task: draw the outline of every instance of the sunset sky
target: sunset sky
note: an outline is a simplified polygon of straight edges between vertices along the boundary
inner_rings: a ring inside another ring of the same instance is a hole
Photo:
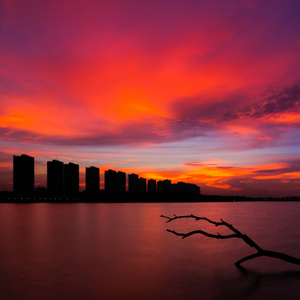
[[[46,160],[58,159],[66,163],[73,161],[80,165],[80,183],[84,190],[85,167],[93,165],[99,167],[102,181],[104,171],[109,168],[129,173],[133,172],[149,179],[170,179],[174,182],[183,181],[198,184],[203,194],[262,196],[300,196],[300,0],[294,0],[79,0],[27,0],[0,0],[0,190],[12,190],[12,156],[24,153],[35,157],[35,184],[46,186]]]

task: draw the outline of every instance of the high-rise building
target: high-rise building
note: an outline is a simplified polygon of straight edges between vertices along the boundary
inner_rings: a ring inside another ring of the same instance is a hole
[[[114,170],[113,170],[110,169],[105,171],[105,191],[110,192],[115,192],[116,190],[116,186],[117,172]]]
[[[105,171],[105,191],[109,192],[113,192],[117,190],[115,190],[116,184],[117,172],[113,170],[110,169]]]
[[[131,192],[137,192],[138,190],[138,180],[139,176],[136,174],[133,173],[128,175],[128,191]]]
[[[106,171],[105,172],[105,190],[109,192],[125,192],[126,190],[126,173],[119,171],[118,172],[110,169]]]
[[[34,191],[34,157],[29,156],[24,154],[20,155],[22,156],[13,156],[13,190],[15,193],[22,194],[32,194]]]
[[[141,177],[139,178],[138,179],[138,192],[146,192],[146,179]]]
[[[171,181],[167,179],[163,180],[161,180],[157,182],[157,191],[159,192],[170,193],[171,191]]]
[[[79,165],[70,162],[69,164],[64,164],[64,193],[69,194],[75,194],[79,193]]]
[[[118,190],[121,192],[125,192],[126,190],[126,173],[121,171],[118,171],[117,175],[118,179]]]
[[[177,192],[182,193],[187,193],[188,191],[188,187],[187,183],[183,182],[178,182],[176,185]]]
[[[165,192],[170,193],[171,191],[171,180],[166,179],[164,180],[163,181],[163,192]]]
[[[187,192],[193,194],[200,194],[200,187],[195,184],[193,184],[187,183]]]
[[[100,178],[99,173],[99,168],[92,166],[90,167],[86,167],[86,192],[93,193],[98,192],[99,190],[99,182]]]
[[[64,166],[63,162],[57,160],[47,161],[47,189],[50,194],[55,195],[59,195],[63,193],[64,187],[63,181],[64,179],[63,175],[64,171]]]
[[[163,192],[163,181],[161,180],[160,179],[157,183],[157,192]]]
[[[148,182],[148,192],[156,192],[156,180],[153,179],[149,179]]]
[[[172,192],[177,193],[186,194],[200,194],[200,186],[199,188],[196,184],[192,184],[183,182],[179,182],[175,184],[170,185],[172,186],[171,187]]]

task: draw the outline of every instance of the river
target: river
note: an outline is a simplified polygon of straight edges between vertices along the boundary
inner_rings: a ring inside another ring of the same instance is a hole
[[[300,202],[236,202],[234,203],[163,203],[73,204],[49,204],[45,203],[27,204],[0,204],[0,299],[16,299],[20,300],[47,299],[146,299],[268,299],[299,299],[300,289],[300,266],[295,265],[272,258],[262,257],[243,263],[244,271],[235,267],[234,262],[256,251],[239,239],[217,240],[200,235],[196,235],[183,239],[165,230],[170,229],[182,232],[199,229],[214,233],[227,234],[229,229],[214,226],[204,221],[181,219],[166,223],[166,219],[160,217],[161,214],[169,216],[191,214],[210,218],[217,221],[221,218],[249,236],[263,248],[281,252],[300,257]]]

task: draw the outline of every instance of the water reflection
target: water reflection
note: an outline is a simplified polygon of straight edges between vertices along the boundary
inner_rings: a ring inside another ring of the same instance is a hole
[[[294,291],[289,289],[288,286],[292,285],[299,286],[300,282],[300,271],[295,270],[291,271],[265,273],[264,273],[239,266],[238,269],[247,282],[248,286],[246,286],[243,292],[243,296],[249,296],[253,294],[255,295],[258,289],[262,289],[265,287],[272,286],[272,285],[281,287],[280,289],[284,288],[284,286],[287,286],[286,292],[286,296],[290,295],[291,298],[287,297],[287,299],[296,299],[297,295]],[[276,299],[280,299],[281,296],[277,295]]]

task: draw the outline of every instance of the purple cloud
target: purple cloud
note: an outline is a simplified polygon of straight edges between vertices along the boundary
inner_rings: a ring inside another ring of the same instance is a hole
[[[288,112],[293,112],[300,111],[300,81],[297,81],[296,83],[290,86],[285,87],[280,90],[269,91],[264,99],[261,100],[249,105],[247,105],[242,109],[238,111],[230,111],[224,114],[224,120],[228,121],[236,119],[256,119],[277,114]]]

